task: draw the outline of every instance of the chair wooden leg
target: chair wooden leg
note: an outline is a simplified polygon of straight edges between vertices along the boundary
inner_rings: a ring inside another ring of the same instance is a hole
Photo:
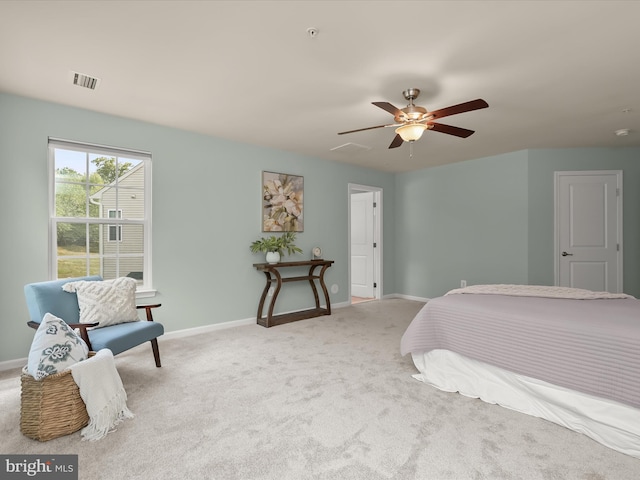
[[[152,348],[154,356],[156,367],[161,367],[161,364],[159,351],[157,338],[150,341],[151,343]]]

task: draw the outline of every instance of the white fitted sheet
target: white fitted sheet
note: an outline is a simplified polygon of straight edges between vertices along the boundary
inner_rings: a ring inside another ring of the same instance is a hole
[[[443,391],[454,392],[547,420],[588,436],[601,444],[620,452],[640,459],[640,410],[618,402],[575,391],[505,370],[464,356],[447,350],[437,349],[422,353],[412,353],[414,364],[420,373],[412,376]]]

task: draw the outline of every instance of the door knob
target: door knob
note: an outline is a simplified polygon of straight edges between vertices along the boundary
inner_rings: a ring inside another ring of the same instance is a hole
[[[563,251],[561,255],[564,256],[573,256],[573,254],[568,253],[565,251]]]

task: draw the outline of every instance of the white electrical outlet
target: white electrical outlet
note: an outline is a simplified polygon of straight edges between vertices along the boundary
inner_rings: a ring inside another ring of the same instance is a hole
[[[467,284],[466,280],[461,280],[460,285],[461,288],[465,288],[467,285]]]
[[[274,292],[274,287],[270,287],[268,291],[268,296],[271,297],[273,296]]]

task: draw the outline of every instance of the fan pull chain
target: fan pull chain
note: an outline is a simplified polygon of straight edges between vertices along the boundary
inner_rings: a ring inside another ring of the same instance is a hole
[[[414,141],[410,141],[409,143],[410,153],[410,158],[414,157],[413,156],[413,145]]]

